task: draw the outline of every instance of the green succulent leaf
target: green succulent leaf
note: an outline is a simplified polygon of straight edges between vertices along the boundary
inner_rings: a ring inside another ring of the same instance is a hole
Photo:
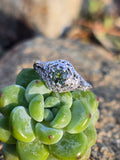
[[[43,96],[39,94],[39,95],[36,96],[30,101],[29,106],[29,110],[31,117],[35,120],[39,122],[43,121],[44,115],[44,97]]]
[[[52,128],[44,125],[40,123],[37,123],[35,128],[36,134],[41,142],[48,145],[56,143],[62,138],[63,134],[63,130],[59,129]]]
[[[9,122],[8,124],[9,120],[9,119],[3,116],[1,116],[0,119],[0,140],[5,143],[10,144],[16,144],[16,140],[12,135],[9,129]]]
[[[75,160],[80,158],[78,157],[82,157],[87,150],[87,147],[88,143],[87,138],[84,133],[80,132],[82,133],[74,134],[70,134],[65,132],[63,136],[60,141],[55,144],[51,145],[49,145],[49,149],[50,153],[59,158],[61,159],[59,160]]]
[[[51,127],[56,128],[62,128],[66,127],[69,123],[71,119],[71,113],[70,109],[66,106],[62,105],[64,106],[61,106],[55,117],[50,123]]]
[[[52,111],[49,109],[44,109],[44,120],[50,122],[52,120],[53,120],[54,117]]]
[[[34,122],[29,115],[27,109],[26,109],[22,106],[19,106],[15,107],[12,111],[10,115],[10,130],[12,134],[16,139],[21,141],[24,142],[30,142],[34,140],[35,139],[34,130]]]
[[[4,156],[5,160],[20,160],[18,154],[16,150],[16,145],[14,144],[4,144],[3,147],[2,151],[3,151]]]
[[[36,79],[36,80],[31,81],[28,85],[25,92],[25,96],[27,101],[30,102],[32,98],[39,94],[45,95],[48,94],[48,96],[51,91],[48,89],[43,80]]]
[[[59,159],[51,154],[50,154],[47,159],[48,160],[61,160]]]
[[[23,105],[21,106],[27,107],[28,105],[28,104],[25,98],[25,90],[22,86],[18,85],[10,85],[10,86],[3,88],[0,92],[0,111],[3,115],[8,116],[10,115],[10,113],[14,107],[15,107],[19,105]]]
[[[50,96],[46,98],[45,101],[45,108],[49,108],[59,106],[60,105],[60,101],[59,98],[52,96]]]
[[[97,139],[97,133],[94,125],[92,124],[93,123],[89,124],[87,128],[86,128],[84,132],[88,139],[88,148],[92,147],[95,143]]]
[[[79,133],[85,130],[85,129],[88,125],[90,121],[91,115],[89,108],[90,107],[86,107],[88,106],[82,104],[80,100],[77,100],[73,102],[73,104],[71,108],[71,120],[70,122],[65,128],[66,131],[72,134]]]
[[[26,68],[22,70],[21,70],[17,76],[16,79],[16,84],[23,86],[25,89],[29,83],[33,80],[37,79],[41,79],[40,75],[33,69],[31,68]]]
[[[93,114],[91,118],[91,119],[90,123],[94,124],[94,126],[99,118],[99,110],[97,108],[96,110]]]
[[[20,159],[21,160],[46,160],[49,154],[49,153],[46,147],[37,139],[33,140],[35,141],[29,143],[25,143],[20,141],[17,142],[17,151],[19,155]]]
[[[17,76],[15,85],[11,85],[0,90],[0,112],[2,113],[2,117],[0,114],[0,141],[4,142],[3,149],[4,156],[5,160],[87,160],[90,156],[91,151],[91,147],[95,144],[97,137],[97,133],[95,127],[95,125],[99,117],[99,110],[97,109],[99,104],[98,99],[93,92],[87,90],[87,91],[76,90],[76,91],[57,93],[59,92],[54,92],[47,87],[46,82],[43,81],[38,73],[34,69],[30,68],[26,68],[21,71]],[[60,80],[60,73],[54,73],[52,78],[56,78]],[[66,72],[64,77],[66,80]]]
[[[97,108],[99,103],[97,99],[97,98],[93,92],[89,91],[85,91],[77,90],[79,91],[74,91],[72,92],[73,100],[75,101],[76,100],[80,100],[83,104],[87,106],[91,109],[91,113],[94,113]]]
[[[72,96],[71,92],[62,92],[64,93],[60,93],[60,100],[62,104],[67,106],[69,109],[72,105]]]

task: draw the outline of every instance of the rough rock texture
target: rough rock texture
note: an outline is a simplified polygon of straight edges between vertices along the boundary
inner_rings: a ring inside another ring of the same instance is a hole
[[[57,37],[59,36],[65,27],[69,27],[74,19],[76,19],[80,11],[81,5],[82,0],[58,0],[51,0],[53,1],[45,0],[4,0],[0,0],[0,11],[8,16],[11,16],[16,19],[22,20],[26,23],[27,23],[29,27],[36,31],[41,32],[47,36],[52,38]]]
[[[100,118],[96,126],[98,134],[98,138],[96,144],[92,149],[92,153],[90,159],[91,160],[120,160],[120,101],[120,63],[117,63],[113,57],[107,52],[103,49],[97,46],[83,44],[79,41],[63,40],[51,40],[37,37],[37,38],[31,40],[18,45],[5,55],[0,61],[0,88],[4,87],[11,84],[15,83],[16,76],[21,69],[28,67],[32,67],[33,63],[36,59],[40,59],[42,61],[48,61],[58,59],[65,59],[70,61],[74,66],[79,73],[89,82],[93,85],[93,92],[99,97],[100,103],[99,107],[100,113]]]

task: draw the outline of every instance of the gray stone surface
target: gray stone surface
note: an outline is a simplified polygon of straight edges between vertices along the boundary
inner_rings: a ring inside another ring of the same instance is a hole
[[[120,113],[120,63],[117,63],[115,59],[106,51],[101,47],[83,44],[79,41],[72,41],[67,39],[63,40],[59,39],[60,40],[50,40],[46,38],[38,37],[37,38],[30,40],[20,44],[7,53],[0,61],[0,88],[4,87],[11,84],[15,83],[16,74],[17,75],[21,69],[29,67],[31,68],[35,60],[47,61],[59,59],[65,59],[71,62],[79,73],[83,76],[85,80],[86,80],[93,85],[92,91],[99,97],[100,103],[99,107],[100,113],[100,119],[96,125],[98,136],[97,142],[93,148],[92,147],[92,152],[90,160],[120,160],[120,119],[119,121]]]

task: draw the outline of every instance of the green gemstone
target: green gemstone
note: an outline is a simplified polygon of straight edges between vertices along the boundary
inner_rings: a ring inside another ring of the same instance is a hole
[[[52,79],[57,85],[61,84],[65,84],[64,83],[67,78],[68,73],[65,71],[62,70],[64,69],[58,69],[60,70],[55,69],[55,73],[54,71],[52,75]]]

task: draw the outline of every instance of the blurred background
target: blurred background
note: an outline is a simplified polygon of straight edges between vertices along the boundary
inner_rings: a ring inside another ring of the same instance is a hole
[[[37,57],[42,61],[45,61],[62,58],[71,61],[77,70],[84,78],[94,86],[92,91],[99,97],[100,105],[99,104],[100,117],[96,126],[97,128],[98,137],[97,142],[93,148],[90,160],[120,160],[120,0],[48,0],[0,0],[0,88],[4,87],[14,82],[15,79],[20,70],[24,68],[31,68],[33,60]],[[0,160],[4,160],[1,151],[2,146],[0,141]]]
[[[118,58],[120,54],[120,0],[52,0],[52,2],[48,0],[0,0],[0,58],[4,55],[5,51],[9,50],[11,48],[21,41],[29,39],[36,36],[43,36],[54,39],[59,38],[66,38],[85,41],[83,42],[87,43],[93,43],[97,45],[101,45],[102,46],[109,51]]]

